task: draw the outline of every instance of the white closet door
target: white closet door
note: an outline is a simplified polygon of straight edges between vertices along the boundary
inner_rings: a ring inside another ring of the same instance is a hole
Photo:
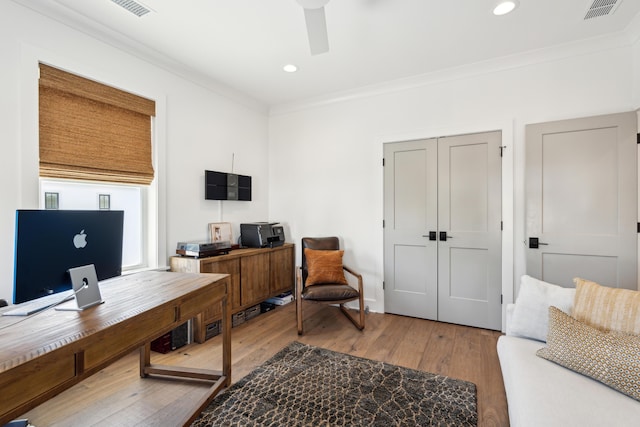
[[[437,231],[437,139],[423,140],[384,144],[385,170],[384,188],[385,200],[384,256],[385,264],[385,312],[405,315],[415,317],[437,320],[437,241],[429,239],[429,231]]]
[[[501,307],[501,179],[500,132],[492,132],[449,137],[439,139],[439,192],[438,215],[439,236],[438,265],[438,320],[496,330],[501,328],[502,313]]]
[[[527,274],[542,280],[572,288],[574,277],[580,277],[613,287],[637,289],[637,173],[636,112],[617,114],[528,125],[526,129],[526,192]]]
[[[385,205],[385,312],[493,329],[501,329],[501,181],[500,132],[486,133],[385,144],[385,177],[384,181]]]

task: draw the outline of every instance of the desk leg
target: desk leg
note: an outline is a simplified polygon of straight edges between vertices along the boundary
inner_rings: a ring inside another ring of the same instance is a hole
[[[145,369],[151,365],[150,361],[151,343],[147,343],[139,349],[140,353],[140,377],[144,378],[148,376]]]
[[[198,313],[193,319],[193,331],[194,341],[197,343],[204,343],[206,340],[206,326],[204,322],[204,318],[203,313]]]
[[[223,362],[223,367],[222,372],[226,379],[225,386],[231,385],[231,328],[232,324],[231,317],[231,311],[229,305],[230,299],[227,292],[227,296],[224,297],[221,302],[222,316],[222,340]],[[229,282],[226,283],[229,287]]]

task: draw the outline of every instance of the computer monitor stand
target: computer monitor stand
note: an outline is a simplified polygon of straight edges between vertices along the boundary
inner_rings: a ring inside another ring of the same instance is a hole
[[[68,269],[70,275],[76,303],[75,307],[62,305],[55,308],[56,310],[63,311],[80,311],[103,303],[99,287],[97,276],[94,264]]]

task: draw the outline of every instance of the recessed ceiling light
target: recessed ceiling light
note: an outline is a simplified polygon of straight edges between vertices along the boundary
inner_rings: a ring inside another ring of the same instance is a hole
[[[513,11],[518,5],[518,1],[516,0],[506,0],[504,1],[499,1],[496,5],[493,10],[493,14],[498,16],[507,14]]]
[[[297,71],[297,67],[295,65],[291,64],[288,64],[284,66],[283,69],[285,72],[292,73]]]

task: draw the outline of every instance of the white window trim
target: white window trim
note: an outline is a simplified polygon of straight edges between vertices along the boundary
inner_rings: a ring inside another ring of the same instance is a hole
[[[167,134],[167,94],[159,88],[150,87],[144,81],[135,83],[140,87],[132,87],[126,72],[105,76],[105,72],[88,64],[79,54],[75,59],[22,42],[20,43],[21,77],[20,97],[21,101],[20,116],[20,131],[22,138],[20,142],[19,154],[20,170],[18,187],[19,197],[17,209],[38,209],[40,201],[39,168],[39,138],[38,125],[39,121],[38,92],[39,63],[44,62],[64,69],[73,70],[78,74],[117,87],[122,87],[156,102],[156,115],[152,120],[152,160],[155,172],[154,179],[145,192],[147,212],[143,213],[147,223],[144,229],[147,252],[147,269],[165,269],[168,263],[167,232],[166,142]]]

